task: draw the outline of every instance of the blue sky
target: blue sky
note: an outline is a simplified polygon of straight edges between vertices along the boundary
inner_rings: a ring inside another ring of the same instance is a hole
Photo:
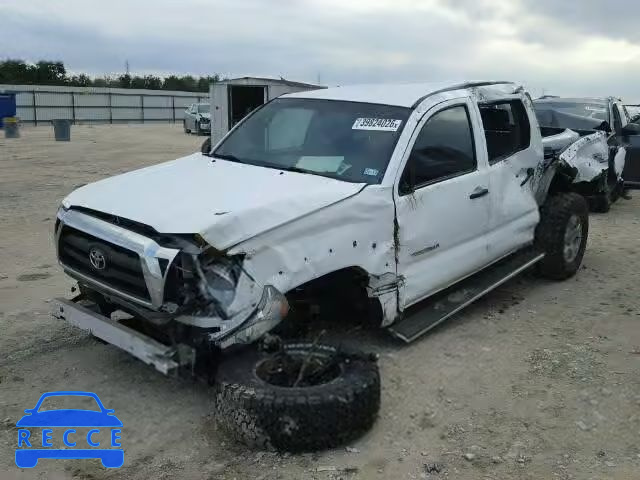
[[[72,72],[119,75],[128,59],[132,73],[184,74],[269,75],[332,85],[371,82],[395,82],[473,79],[504,79],[525,82],[537,95],[543,92],[564,95],[621,96],[629,102],[640,102],[640,88],[636,85],[640,70],[640,3],[633,0],[355,0],[156,0],[100,1],[0,0],[3,41],[0,58],[61,59]]]

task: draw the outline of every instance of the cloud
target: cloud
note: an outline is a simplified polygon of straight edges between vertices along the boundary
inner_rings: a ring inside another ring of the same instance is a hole
[[[98,75],[122,72],[127,59],[134,73],[256,75],[281,75],[291,79],[337,84],[368,82],[423,81],[469,78],[512,79],[525,82],[537,93],[544,91],[571,95],[622,95],[633,101],[640,101],[633,81],[640,71],[640,9],[630,9],[628,0],[601,1],[561,2],[553,0],[315,0],[230,0],[136,1],[112,0],[108,2],[69,0],[61,7],[59,2],[33,0],[0,5],[4,28],[3,37],[13,41],[3,47],[3,55],[34,60],[43,58],[62,59],[70,70]]]

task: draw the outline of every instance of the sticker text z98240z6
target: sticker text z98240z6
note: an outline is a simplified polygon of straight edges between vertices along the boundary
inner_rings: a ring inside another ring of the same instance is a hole
[[[398,130],[402,122],[401,120],[390,119],[382,118],[357,118],[353,124],[352,129],[357,130],[366,130],[389,131],[394,132]]]

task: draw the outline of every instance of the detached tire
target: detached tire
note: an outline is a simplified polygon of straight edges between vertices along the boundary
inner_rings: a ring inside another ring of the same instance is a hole
[[[539,263],[539,273],[543,276],[555,280],[563,280],[574,276],[581,264],[586,247],[589,225],[588,206],[586,201],[582,196],[575,193],[566,193],[548,198],[541,208],[541,219],[536,231],[536,246],[546,254],[545,258]]]
[[[371,428],[377,417],[380,405],[380,380],[378,368],[374,360],[361,354],[342,354],[332,347],[305,343],[291,344],[282,347],[289,357],[301,362],[312,352],[313,360],[323,361],[334,356],[336,362],[330,363],[337,368],[324,377],[326,381],[311,385],[293,387],[276,385],[272,376],[269,382],[265,381],[265,371],[283,371],[272,368],[274,356],[254,350],[225,359],[218,368],[215,399],[215,412],[218,425],[236,440],[254,448],[295,452],[311,451],[335,447],[355,439]]]

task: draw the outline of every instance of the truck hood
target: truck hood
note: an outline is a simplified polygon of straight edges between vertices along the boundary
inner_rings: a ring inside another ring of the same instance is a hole
[[[62,203],[65,208],[76,206],[87,208],[146,224],[161,233],[200,234],[210,245],[222,250],[283,224],[357,194],[366,185],[340,181],[324,177],[236,163],[212,158],[197,153],[186,157],[109,178],[82,187],[71,193]]]

